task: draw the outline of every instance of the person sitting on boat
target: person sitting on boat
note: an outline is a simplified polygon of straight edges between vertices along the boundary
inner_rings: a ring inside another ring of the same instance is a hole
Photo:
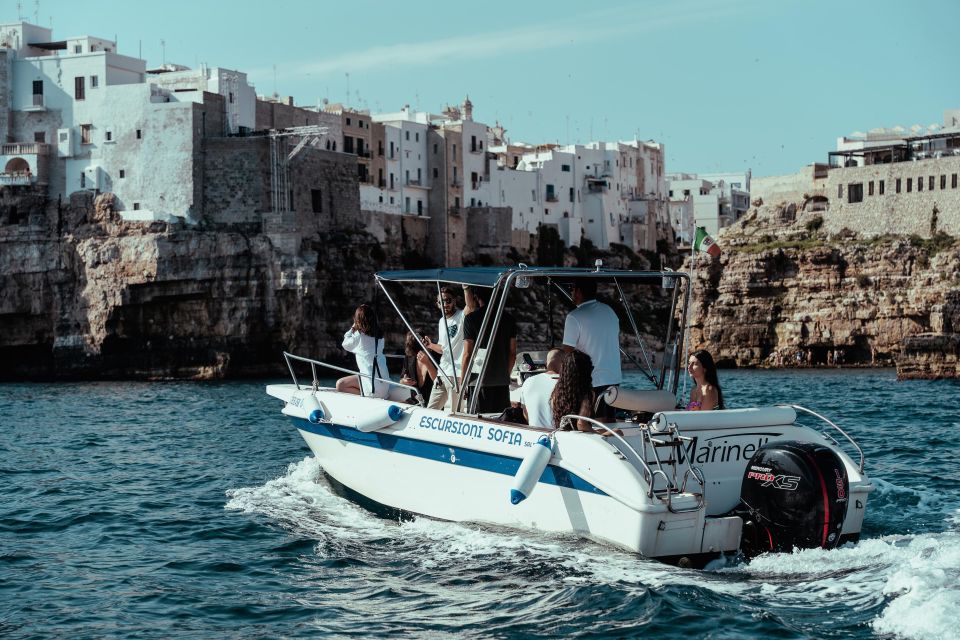
[[[417,388],[424,403],[430,395],[437,373],[436,367],[412,332],[408,333],[405,342],[405,351],[403,368],[401,374],[400,383]],[[409,398],[406,402],[413,404],[418,402],[416,394],[411,391]]]
[[[559,349],[551,349],[547,354],[545,366],[546,372],[531,376],[525,380],[520,390],[520,402],[523,407],[523,412],[530,426],[552,427],[554,423],[550,402],[552,394],[559,376],[560,362],[564,353]]]
[[[562,354],[558,378],[550,397],[553,425],[556,429],[578,430],[582,432],[599,434],[605,436],[611,435],[611,431],[595,429],[587,420],[577,420],[575,424],[561,425],[562,418],[567,415],[576,415],[588,418],[594,418],[594,404],[596,398],[592,383],[593,364],[590,356],[578,350]],[[619,434],[623,435],[619,430],[615,430]]]
[[[457,308],[457,295],[453,287],[442,287],[437,303],[442,312],[438,325],[438,339],[435,343],[427,336],[422,337],[428,350],[441,355],[438,371],[428,401],[428,408],[449,410],[455,393],[454,382],[458,376],[463,346],[463,327],[464,311]]]
[[[336,384],[337,391],[360,395],[384,398],[388,395],[390,384],[374,378],[387,379],[389,375],[383,351],[383,339],[376,326],[376,317],[371,305],[362,304],[356,309],[351,328],[345,332],[342,347],[355,355],[359,375],[351,375],[339,379]]]
[[[696,411],[725,409],[722,391],[719,382],[715,363],[710,353],[703,349],[692,352],[688,361],[688,372],[695,382],[691,392],[690,401],[687,406],[687,410]]]
[[[568,314],[565,321],[563,340],[563,349],[568,352],[579,350],[589,355],[593,363],[592,385],[594,392],[600,400],[597,409],[597,419],[609,421],[614,420],[614,409],[608,406],[603,399],[603,393],[608,387],[621,384],[622,380],[619,339],[619,319],[611,307],[596,300],[597,284],[596,279],[582,278],[574,281],[572,292],[572,298],[577,307]]]
[[[494,318],[490,318],[484,335],[480,337],[480,333],[492,290],[482,287],[465,286],[464,291],[468,307],[473,310],[464,317],[464,343],[460,369],[461,375],[465,372],[475,349],[482,345],[486,345],[485,358],[487,362],[481,387],[478,392],[478,401],[476,409],[478,413],[500,412],[510,405],[509,387],[510,383],[510,376],[515,364],[517,348],[517,332],[516,323],[512,315],[505,311],[501,313],[499,325],[492,341],[488,339],[494,323]],[[473,373],[479,373],[482,368],[475,365]]]

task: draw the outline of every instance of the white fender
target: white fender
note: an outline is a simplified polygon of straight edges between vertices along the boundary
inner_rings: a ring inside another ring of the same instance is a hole
[[[530,450],[525,456],[516,474],[510,493],[510,500],[512,504],[516,505],[530,496],[552,456],[552,443],[549,437],[545,435],[540,437]]]
[[[355,424],[348,426],[353,426],[360,431],[365,432],[371,432],[393,424],[399,420],[404,414],[403,409],[397,405],[392,404],[387,407],[386,411],[381,411],[371,412],[356,418]]]
[[[325,413],[319,401],[312,392],[304,397],[302,407],[303,411],[306,415],[308,420],[312,423],[316,424],[325,419]]]

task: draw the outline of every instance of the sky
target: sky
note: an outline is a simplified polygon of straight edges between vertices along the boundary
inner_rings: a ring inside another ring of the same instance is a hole
[[[490,125],[499,120],[513,142],[585,143],[594,140],[653,140],[665,144],[667,172],[753,171],[754,176],[789,174],[812,162],[825,162],[838,137],[878,127],[941,124],[945,108],[960,108],[960,39],[956,35],[960,11],[959,0],[916,0],[910,3],[885,0],[635,0],[631,2],[503,1],[466,2],[278,0],[253,2],[246,0],[21,0],[20,17],[54,29],[55,40],[84,34],[117,40],[119,53],[146,58],[149,67],[167,61],[194,67],[202,63],[244,71],[260,95],[292,95],[299,106],[314,106],[324,98],[377,112],[394,112],[406,105],[435,113],[470,96],[476,120]],[[0,22],[18,20],[17,0],[0,0]]]

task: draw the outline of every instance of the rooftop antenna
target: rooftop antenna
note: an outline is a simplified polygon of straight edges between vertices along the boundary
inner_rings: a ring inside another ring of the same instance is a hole
[[[17,5],[17,9],[18,21],[22,21],[23,20],[22,9],[22,3],[18,0]]]
[[[346,85],[346,102],[345,106],[348,106],[350,101],[350,73],[345,71]]]
[[[35,0],[34,22],[35,24],[39,25],[39,12],[40,2],[39,0]]]
[[[273,72],[273,81],[274,79],[273,96],[274,98],[278,98],[279,96],[277,88],[277,69],[276,64],[272,64]]]
[[[164,65],[166,64],[165,53],[165,40],[161,39],[160,44],[162,51],[162,64]]]

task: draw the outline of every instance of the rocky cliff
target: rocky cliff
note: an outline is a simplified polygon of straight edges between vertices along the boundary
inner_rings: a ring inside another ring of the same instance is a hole
[[[694,345],[708,347],[721,362],[735,366],[848,365],[898,365],[901,377],[957,377],[957,333],[960,329],[960,247],[954,238],[941,233],[928,237],[883,235],[865,239],[846,229],[830,235],[823,230],[823,213],[806,209],[804,202],[757,206],[738,224],[725,230],[718,239],[724,251],[717,260],[705,255],[696,258],[692,339]]]
[[[115,210],[112,195],[77,192],[61,207],[46,206],[41,195],[27,213],[23,196],[16,199],[19,214],[0,202],[0,296],[0,380],[90,378],[200,379],[287,373],[281,354],[287,351],[353,367],[352,358],[339,347],[357,304],[370,300],[379,309],[391,352],[398,353],[406,330],[374,284],[373,274],[382,269],[431,267],[423,218],[415,216],[371,216],[357,211],[352,222],[320,227],[306,214],[285,214],[262,224],[189,226],[179,223],[124,222]],[[600,256],[611,267],[649,269],[649,259],[620,246],[605,254],[584,246],[571,252],[558,244],[536,243],[533,256],[514,252],[512,259],[530,263],[591,265]],[[542,317],[550,302],[532,290],[518,293],[516,308],[521,341],[527,349],[549,346]],[[415,327],[432,332],[436,325],[435,290],[398,290],[396,301]],[[644,302],[641,329],[649,331],[666,322],[667,297]],[[502,262],[504,257],[464,252],[464,257],[475,262]],[[562,318],[553,326],[558,340],[562,330]],[[661,347],[652,337],[648,344]]]
[[[279,247],[266,233],[217,230],[164,223],[124,223],[112,209],[108,193],[94,201],[91,194],[78,193],[61,209],[57,225],[4,225],[0,233],[0,379],[89,377],[204,378],[280,372],[283,349],[313,354],[335,353],[356,304],[372,298],[372,272],[404,261],[401,238],[387,234],[382,240],[362,230],[317,231],[300,239],[293,251]]]

